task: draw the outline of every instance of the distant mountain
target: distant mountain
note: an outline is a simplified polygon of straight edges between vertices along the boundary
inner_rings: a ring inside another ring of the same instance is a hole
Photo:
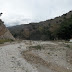
[[[70,31],[70,36],[67,38],[60,37],[59,35],[63,34],[63,33],[59,31],[63,28],[60,27],[64,27],[61,25],[66,25],[64,26],[68,25],[70,25],[66,27],[70,28],[69,27],[70,26],[71,28],[72,22],[71,23],[72,19],[72,11],[71,11],[67,13],[62,15],[62,16],[57,17],[53,19],[48,20],[37,23],[32,23],[19,25],[11,27],[8,27],[8,28],[15,38],[23,39],[36,40],[48,40],[61,39],[70,39],[72,36],[72,32],[71,34],[72,28],[68,31]],[[62,34],[57,33],[59,32]]]
[[[4,23],[0,18],[0,39],[10,39],[15,40],[15,39],[10,32],[6,27],[4,24]]]

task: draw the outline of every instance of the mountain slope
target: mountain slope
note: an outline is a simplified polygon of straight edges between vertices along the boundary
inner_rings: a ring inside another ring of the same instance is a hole
[[[52,40],[57,39],[61,39],[63,38],[58,38],[57,34],[59,34],[57,32],[58,30],[65,21],[68,20],[67,24],[68,23],[70,18],[72,21],[71,17],[72,15],[72,11],[71,11],[67,13],[62,15],[62,16],[57,17],[53,19],[48,20],[37,23],[24,24],[11,27],[8,27],[8,28],[14,36],[15,38],[24,39],[38,40]],[[72,24],[72,23],[71,22],[71,24]]]
[[[0,39],[10,39],[15,40],[15,39],[6,27],[1,19],[0,20]]]

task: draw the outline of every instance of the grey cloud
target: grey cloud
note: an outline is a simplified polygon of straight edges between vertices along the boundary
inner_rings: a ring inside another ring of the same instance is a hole
[[[27,24],[33,21],[31,21],[31,19],[24,18],[26,19],[22,18],[14,18],[16,19],[13,18],[8,20],[6,20],[8,19],[4,20],[4,23],[7,27],[10,26],[18,25],[23,24]]]
[[[28,23],[33,21],[34,22],[44,21],[45,20],[56,17],[57,16],[61,15],[71,10],[72,10],[72,0],[0,0],[0,4],[1,2],[0,7],[0,11],[4,13],[2,17],[2,18],[5,22],[7,25],[15,25],[20,23],[20,24],[24,22],[24,23]]]
[[[71,5],[70,5],[71,0],[37,0],[35,4],[35,9],[36,9],[35,11],[37,12],[35,12],[35,16],[37,16],[35,18],[41,19],[40,20],[46,20],[47,19],[53,18],[57,16],[62,15],[63,13],[65,13],[72,9],[72,2]],[[70,6],[69,5],[70,5]]]

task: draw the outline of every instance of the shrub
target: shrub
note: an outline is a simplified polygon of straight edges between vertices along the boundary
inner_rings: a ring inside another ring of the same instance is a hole
[[[3,44],[5,42],[12,42],[14,40],[10,39],[0,39],[0,44]]]
[[[70,45],[66,45],[67,48],[70,48]]]
[[[31,46],[28,48],[33,49],[41,50],[43,47],[39,45],[35,46]]]

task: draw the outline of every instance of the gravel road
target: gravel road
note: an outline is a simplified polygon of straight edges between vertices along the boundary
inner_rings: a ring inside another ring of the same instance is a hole
[[[36,67],[35,67],[30,64],[22,57],[21,52],[20,46],[24,46],[22,47],[24,51],[26,49],[26,45],[25,47],[24,43],[14,43],[16,44],[11,44],[3,46],[0,46],[0,72],[38,72]]]
[[[0,45],[0,72],[72,72],[72,49],[69,49],[72,48],[72,43],[71,45],[70,43],[71,47],[68,45],[68,42],[67,44],[62,42],[58,42],[42,41],[29,41],[26,40],[22,41],[18,41],[20,42],[16,41],[18,42],[7,43]],[[39,45],[45,47],[40,50],[38,50],[32,49],[34,50],[29,49],[30,46],[35,46]]]

